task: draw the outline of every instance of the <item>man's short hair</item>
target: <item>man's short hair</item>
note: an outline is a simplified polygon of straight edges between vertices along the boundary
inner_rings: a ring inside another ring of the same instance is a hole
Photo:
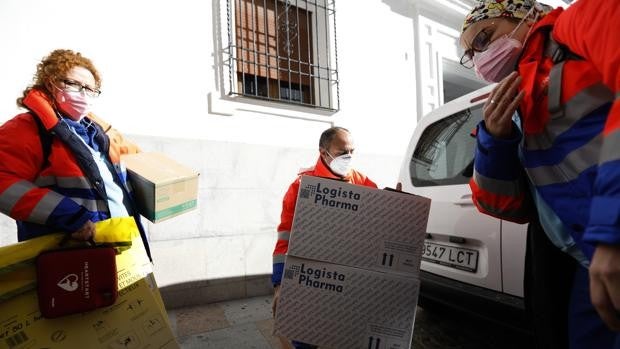
[[[329,128],[322,133],[320,137],[319,143],[319,147],[324,149],[328,149],[335,135],[339,132],[343,131],[349,133],[351,132],[347,129],[343,127],[334,126],[334,127]]]

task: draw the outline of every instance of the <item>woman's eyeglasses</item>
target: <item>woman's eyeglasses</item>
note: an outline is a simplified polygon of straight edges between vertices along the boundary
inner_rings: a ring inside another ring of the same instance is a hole
[[[100,89],[93,88],[81,83],[74,80],[68,79],[61,80],[64,90],[70,92],[80,92],[84,91],[85,94],[90,97],[98,97],[101,93]]]
[[[485,28],[476,35],[471,44],[471,48],[467,49],[462,56],[460,60],[460,64],[466,68],[470,69],[474,66],[473,57],[476,52],[482,52],[486,50],[490,44],[493,33],[493,30],[490,28]]]

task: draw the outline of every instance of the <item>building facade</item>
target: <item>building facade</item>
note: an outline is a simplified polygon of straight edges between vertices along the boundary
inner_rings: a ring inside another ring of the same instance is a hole
[[[148,225],[158,281],[171,307],[262,294],[270,291],[271,256],[284,193],[300,168],[311,166],[316,160],[319,134],[333,124],[351,129],[356,141],[356,167],[382,186],[395,186],[404,152],[419,118],[445,102],[484,85],[473,73],[459,66],[459,51],[456,45],[462,20],[474,0],[184,0],[175,2],[162,0],[109,1],[81,0],[3,0],[0,4],[0,106],[0,123],[19,113],[14,101],[30,81],[39,60],[53,49],[67,48],[79,51],[94,61],[103,78],[102,92],[94,111],[149,151],[160,151],[200,171],[199,205],[195,211],[161,223]],[[3,215],[0,219],[0,245],[16,242],[14,222]]]

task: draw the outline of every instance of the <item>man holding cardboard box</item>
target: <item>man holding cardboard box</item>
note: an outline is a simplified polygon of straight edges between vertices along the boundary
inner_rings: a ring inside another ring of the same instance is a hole
[[[299,187],[302,175],[307,175],[340,180],[353,184],[376,188],[376,184],[363,174],[351,168],[351,162],[354,146],[350,132],[346,129],[341,127],[332,127],[322,132],[319,142],[319,157],[314,167],[300,171],[297,178],[290,186],[284,197],[280,223],[277,229],[278,233],[278,238],[273,255],[273,267],[272,282],[274,286],[274,296],[272,309],[275,316],[279,293],[279,286],[281,282],[283,270],[295,209]],[[315,347],[307,344],[293,341],[293,345],[298,349]]]

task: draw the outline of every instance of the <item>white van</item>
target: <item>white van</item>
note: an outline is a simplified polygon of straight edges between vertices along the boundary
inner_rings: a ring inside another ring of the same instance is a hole
[[[431,198],[432,202],[422,260],[420,304],[424,307],[437,302],[516,326],[529,332],[533,330],[538,340],[542,331],[552,341],[562,337],[567,330],[561,325],[565,319],[566,306],[572,261],[551,246],[538,224],[522,225],[494,218],[479,212],[473,203],[468,183],[473,173],[473,162],[476,140],[472,133],[482,118],[482,106],[494,85],[490,85],[447,103],[423,117],[414,131],[403,162],[399,177],[405,191]],[[556,342],[538,342],[545,347],[562,346]],[[552,321],[561,322],[556,330]]]

